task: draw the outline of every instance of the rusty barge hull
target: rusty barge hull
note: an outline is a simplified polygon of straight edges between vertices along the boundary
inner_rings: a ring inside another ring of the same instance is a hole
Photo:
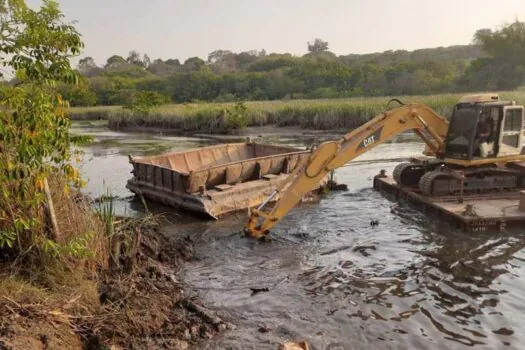
[[[140,158],[130,158],[130,162],[133,166],[133,178],[129,180],[126,187],[133,192],[150,200],[174,207],[204,214],[216,219],[224,215],[260,205],[274,190],[282,186],[295,169],[304,165],[311,153],[307,150],[301,150],[291,147],[251,143],[240,143],[236,144],[224,144],[157,156]],[[273,200],[279,200],[278,195]]]
[[[520,192],[511,192],[488,194],[481,194],[465,195],[462,199],[456,196],[436,197],[429,197],[422,194],[417,189],[401,187],[397,184],[394,179],[388,176],[375,176],[373,184],[374,189],[397,201],[408,202],[417,206],[417,208],[432,214],[441,219],[466,232],[477,232],[491,230],[501,231],[513,227],[525,227],[525,211],[520,211]]]

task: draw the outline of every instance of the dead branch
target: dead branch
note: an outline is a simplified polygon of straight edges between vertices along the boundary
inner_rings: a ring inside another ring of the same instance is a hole
[[[52,239],[56,242],[60,237],[60,233],[56,217],[55,211],[51,194],[47,178],[45,178],[44,181],[44,190],[46,198],[46,206],[49,218],[51,222],[53,230],[52,231]]]

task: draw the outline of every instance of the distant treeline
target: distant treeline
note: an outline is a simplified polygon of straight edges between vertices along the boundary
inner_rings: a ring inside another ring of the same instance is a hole
[[[236,53],[226,50],[218,50],[210,53],[206,60],[196,57],[190,58],[182,63],[177,59],[153,60],[132,50],[126,58],[116,55],[110,57],[104,65],[99,67],[90,56],[81,60],[78,69],[85,78],[82,84],[72,88],[64,86],[61,93],[75,106],[110,105],[126,105],[131,103],[139,91],[153,91],[167,102],[172,102],[262,100],[330,98],[365,96],[414,95],[462,91],[507,90],[516,88],[525,82],[525,23],[516,21],[495,31],[484,29],[476,31],[472,45],[457,46],[411,51],[390,51],[374,54],[337,56],[330,52],[328,43],[319,39],[308,45],[308,53],[301,57],[284,54],[268,54],[264,50]]]

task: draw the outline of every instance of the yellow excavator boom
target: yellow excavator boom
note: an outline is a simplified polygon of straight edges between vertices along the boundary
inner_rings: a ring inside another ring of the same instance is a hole
[[[404,131],[413,130],[420,136],[427,145],[427,151],[440,158],[444,152],[444,142],[448,129],[448,122],[444,117],[440,116],[425,104],[407,104],[383,113],[356,129],[345,135],[342,139],[323,143],[313,150],[309,160],[300,168],[290,175],[289,180],[279,189],[274,192],[259,208],[252,210],[247,224],[244,230],[247,235],[257,238],[265,237],[273,227],[295,206],[300,202],[304,195],[313,190],[327,174],[373,148],[391,139]],[[280,193],[280,198],[269,211],[265,211],[264,207]]]

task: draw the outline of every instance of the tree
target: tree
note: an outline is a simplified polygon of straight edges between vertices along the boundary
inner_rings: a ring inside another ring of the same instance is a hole
[[[188,71],[199,71],[204,65],[205,67],[205,61],[198,57],[190,57],[192,58],[188,58],[184,63],[185,69]]]
[[[252,51],[244,52],[238,53],[240,54],[235,54],[235,59],[237,68],[244,71],[252,64],[263,58],[260,53],[254,50]]]
[[[91,57],[85,57],[79,61],[78,68],[81,73],[83,73],[91,71],[93,69],[97,68],[97,66],[93,58]]]
[[[193,100],[211,100],[217,96],[217,92],[215,88],[216,76],[207,70],[201,70],[192,72],[176,74],[168,78],[168,83],[170,87],[170,94],[173,101],[180,102],[189,102]]]
[[[315,39],[313,43],[308,42],[308,52],[312,53],[316,53],[328,51],[329,50],[329,46],[328,42],[324,41],[320,39]]]
[[[475,45],[481,46],[483,45],[483,41],[487,38],[493,35],[492,29],[484,28],[485,29],[480,29],[476,31],[473,37],[472,43]]]
[[[72,153],[71,143],[75,139],[70,134],[70,120],[65,113],[67,105],[58,92],[56,87],[58,82],[70,84],[78,82],[78,77],[70,65],[70,59],[78,54],[83,46],[78,33],[73,26],[63,21],[63,16],[56,1],[44,0],[40,9],[34,10],[28,7],[23,0],[0,0],[0,63],[15,72],[19,80],[16,86],[9,86],[4,91],[4,97],[0,102],[0,182],[2,186],[0,193],[0,248],[13,247],[17,252],[41,248],[47,251],[56,248],[56,244],[45,235],[45,227],[40,215],[45,196],[42,192],[48,176],[64,176],[69,181],[78,181],[78,174],[69,161]]]
[[[181,66],[181,64],[179,60],[180,59],[169,59],[164,62],[167,64],[173,66]]]
[[[142,63],[143,67],[147,68],[151,65],[151,61],[150,57],[146,54],[143,55]]]
[[[163,77],[167,76],[174,73],[180,72],[183,70],[182,69],[178,60],[169,60],[165,62],[162,61],[162,59],[157,59],[152,62],[152,63],[148,65],[147,70],[152,73],[158,76]],[[176,61],[175,63],[169,64],[168,65],[168,61]]]
[[[525,64],[525,22],[516,21],[506,25],[497,30],[493,31],[489,29],[482,29],[477,31],[474,36],[474,42],[480,45],[484,51],[492,57],[505,59],[504,60],[518,64]]]
[[[92,106],[96,105],[97,99],[95,92],[91,89],[87,80],[82,77],[79,84],[74,85],[68,84],[59,84],[59,91],[63,98],[67,100],[71,106]]]
[[[100,73],[101,69],[97,66],[93,58],[91,57],[85,57],[79,61],[78,68],[79,72],[83,75],[87,77],[94,76]]]
[[[486,76],[483,88],[487,89],[491,88],[512,89],[518,87],[525,79],[525,22],[521,22],[517,20],[512,23],[506,25],[497,30],[483,29],[477,31],[474,36],[474,43],[480,45],[485,53],[489,55],[489,59],[479,59],[471,66],[479,68],[480,76]],[[464,79],[464,81],[470,81],[469,86],[474,81],[481,82],[475,77],[476,72],[469,70],[469,77]]]
[[[169,97],[163,94],[157,92],[151,91],[139,91],[134,93],[133,97],[129,103],[125,104],[124,108],[133,111],[131,112],[140,116],[145,116],[149,114],[151,110],[162,105],[170,102]]]
[[[124,65],[127,63],[125,59],[121,56],[117,55],[114,55],[107,59],[107,61],[105,67],[106,69],[111,68],[113,68]]]
[[[211,65],[214,72],[221,74],[235,72],[237,69],[236,55],[230,51],[226,50],[216,50],[208,55],[208,63]]]
[[[211,52],[208,56],[208,63],[209,63],[213,64],[221,61],[226,57],[232,55],[232,52],[228,50],[218,50]]]
[[[144,67],[144,63],[142,59],[141,58],[140,53],[134,50],[133,50],[129,52],[127,59],[126,58],[127,63],[139,66]]]
[[[264,57],[250,65],[247,70],[250,71],[257,72],[270,71],[292,66],[297,63],[299,59],[288,54],[282,55],[272,55]]]

